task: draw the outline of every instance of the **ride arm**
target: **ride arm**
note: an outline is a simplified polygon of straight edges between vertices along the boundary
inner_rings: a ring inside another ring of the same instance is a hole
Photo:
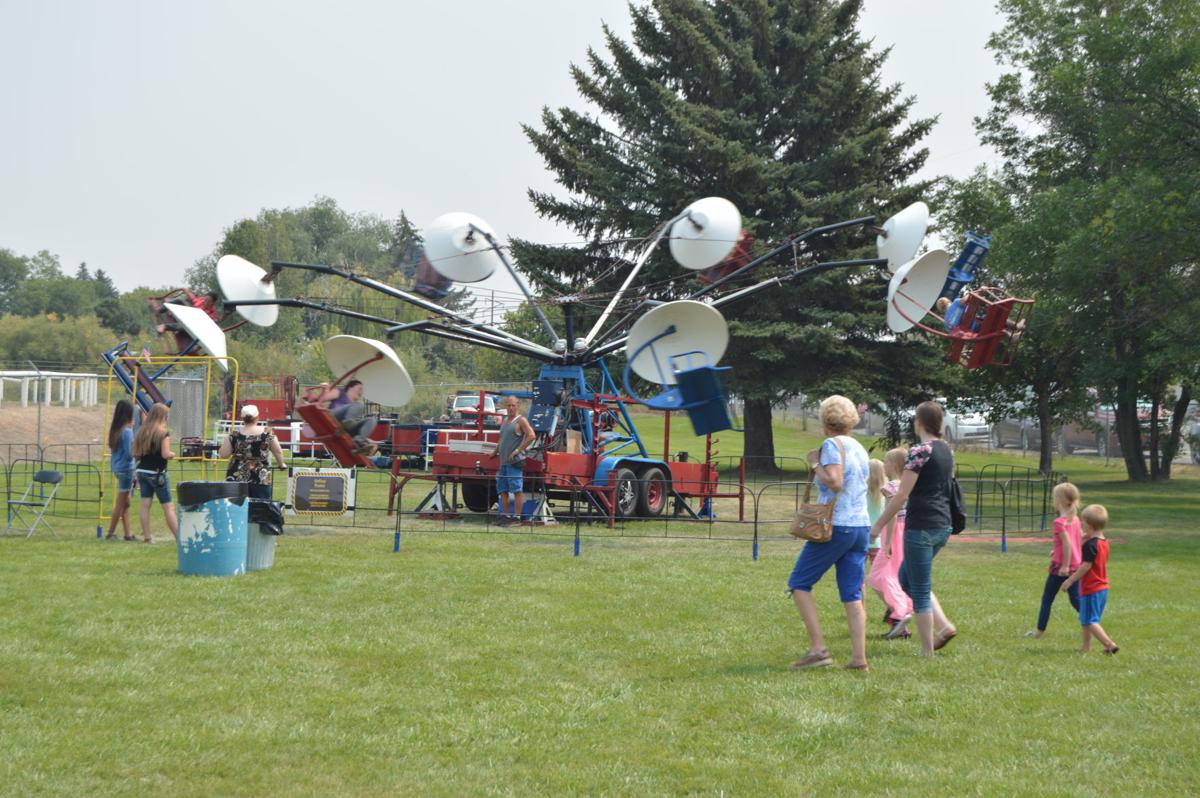
[[[769,288],[776,287],[793,280],[840,268],[863,266],[885,266],[887,262],[883,257],[819,263],[795,271],[786,275],[770,278],[712,301],[711,306],[717,308],[748,298]],[[627,335],[604,344],[591,352],[590,356],[598,359],[617,351],[625,346],[627,339]]]
[[[835,223],[821,227],[813,228],[786,240],[772,250],[757,258],[718,280],[699,289],[686,298],[697,299],[764,263],[790,250],[809,239],[821,235],[849,227],[874,224],[875,216],[869,216]]]
[[[322,264],[308,264],[274,261],[271,264],[271,275],[275,275],[285,268],[305,270],[339,277],[395,298],[461,325],[465,328],[480,330],[499,338],[520,343],[530,348],[540,350],[544,355],[556,360],[557,356],[552,350],[501,329],[478,323],[468,317],[453,312],[442,306],[418,296],[373,279],[361,276],[345,270]],[[241,304],[253,304],[248,302]]]

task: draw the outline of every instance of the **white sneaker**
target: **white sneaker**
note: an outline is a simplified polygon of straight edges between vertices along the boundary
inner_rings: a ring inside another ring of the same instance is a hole
[[[889,630],[884,636],[885,639],[891,640],[901,636],[906,630],[907,623],[912,619],[912,613],[906,615]]]

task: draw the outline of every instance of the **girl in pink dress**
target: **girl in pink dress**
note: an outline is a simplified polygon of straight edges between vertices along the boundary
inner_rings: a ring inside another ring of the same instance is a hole
[[[911,620],[913,607],[911,599],[900,586],[899,572],[903,559],[904,512],[902,509],[880,538],[880,549],[872,564],[867,580],[868,585],[876,592],[887,607],[885,619],[890,628],[883,636],[888,639],[910,636],[906,624]],[[897,491],[907,452],[903,447],[897,447],[887,452],[884,458],[884,470],[889,481],[882,488],[883,495],[887,498],[894,496]]]

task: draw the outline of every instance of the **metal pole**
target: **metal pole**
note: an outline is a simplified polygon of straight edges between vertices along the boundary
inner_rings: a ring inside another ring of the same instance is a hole
[[[481,234],[492,246],[511,276],[517,284],[523,294],[532,307],[537,318],[548,335],[552,346],[559,337],[542,310],[535,300],[524,280],[504,253],[502,248],[492,235],[485,231],[471,225],[471,229]]]
[[[610,301],[608,305],[597,320],[585,339],[585,346],[590,346],[608,318],[632,282],[646,262],[654,249],[676,222],[689,216],[686,211],[661,226],[652,241],[646,246],[622,285]]]
[[[42,403],[40,395],[36,403],[37,408],[36,445],[38,452],[38,457],[39,467],[42,463],[41,429],[42,427]],[[38,377],[39,385],[42,379],[42,374],[39,367],[32,361],[28,360]]]

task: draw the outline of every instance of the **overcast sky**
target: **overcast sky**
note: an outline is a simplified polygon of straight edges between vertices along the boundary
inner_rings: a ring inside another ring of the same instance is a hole
[[[568,65],[583,60],[588,46],[602,49],[602,21],[627,38],[630,15],[621,0],[317,1],[210,0],[188,3],[123,0],[0,0],[0,108],[0,246],[26,255],[48,248],[71,273],[82,260],[111,274],[119,289],[180,284],[185,268],[213,249],[226,227],[267,207],[297,207],[327,195],[348,211],[394,217],[403,209],[420,226],[447,210],[467,210],[487,219],[500,234],[560,242],[573,237],[536,217],[525,197],[527,187],[554,187],[518,125],[537,122],[542,106],[581,105],[568,74]],[[941,116],[927,143],[931,153],[927,174],[964,175],[991,156],[977,144],[971,119],[988,107],[983,85],[998,73],[983,43],[1000,22],[989,0],[868,0],[861,24],[865,36],[893,49],[883,75],[917,97],[916,114]]]

